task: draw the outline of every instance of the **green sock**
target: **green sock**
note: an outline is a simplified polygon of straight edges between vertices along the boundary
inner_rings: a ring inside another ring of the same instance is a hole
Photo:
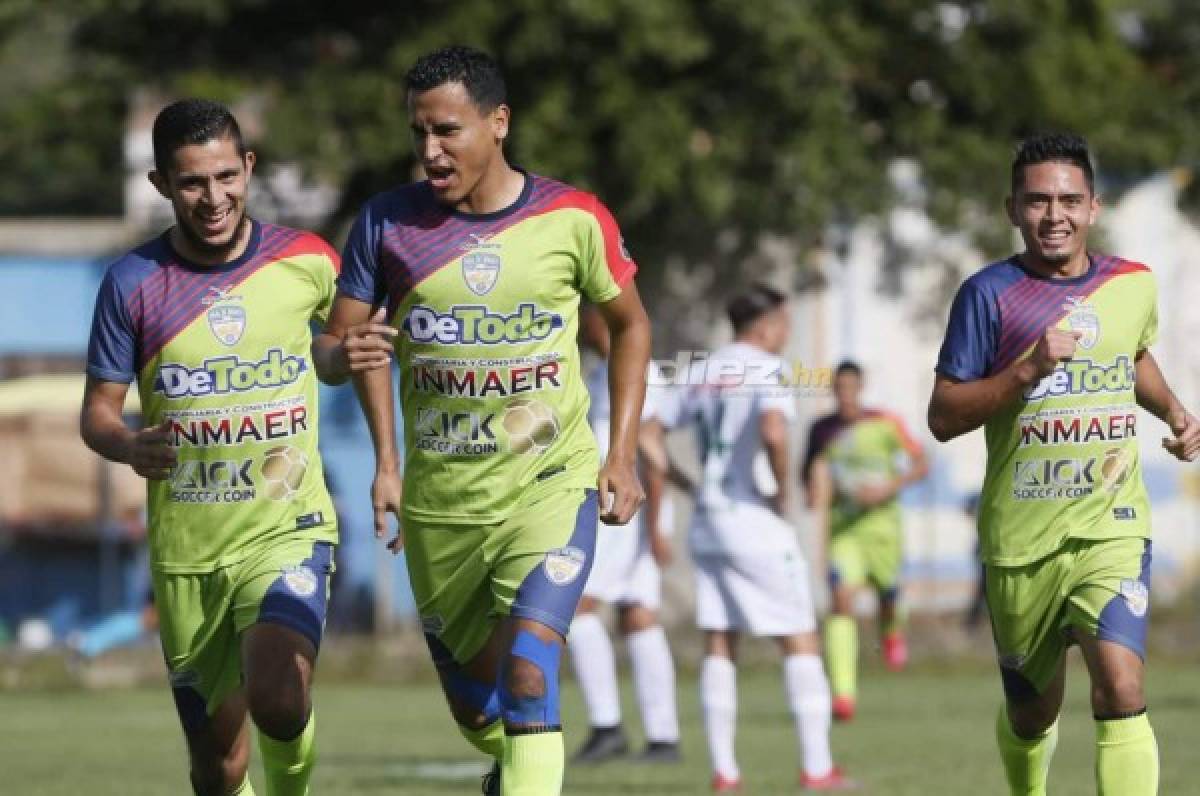
[[[315,712],[311,714],[304,730],[296,738],[286,741],[276,740],[259,731],[258,736],[265,774],[267,796],[305,796],[309,793],[308,784],[316,758],[315,747]]]
[[[1096,771],[1097,791],[1100,796],[1153,796],[1158,792],[1159,764],[1157,743],[1147,715],[1144,713],[1135,717],[1096,721]]]
[[[229,795],[231,796],[256,796],[248,774],[247,774],[240,786]]]
[[[501,776],[502,796],[559,796],[562,787],[565,763],[565,756],[562,732],[558,730],[505,736],[504,754],[501,763]]]
[[[1027,740],[1019,737],[1013,732],[1005,707],[1001,705],[996,724],[996,736],[1002,761],[1012,796],[1046,796],[1046,786],[1050,762],[1055,750],[1058,736],[1057,721],[1036,738]]]
[[[825,649],[831,689],[834,697],[856,697],[856,676],[858,649],[857,624],[853,617],[834,615],[825,620]]]
[[[502,721],[498,718],[490,724],[477,730],[458,725],[459,731],[467,741],[484,754],[497,760],[501,760],[503,756],[505,747],[505,739]]]

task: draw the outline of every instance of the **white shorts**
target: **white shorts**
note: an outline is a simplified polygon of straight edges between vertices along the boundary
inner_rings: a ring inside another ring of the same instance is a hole
[[[648,535],[642,532],[644,513],[640,512],[625,526],[599,525],[592,568],[582,595],[607,603],[621,605],[637,604],[656,611],[661,605],[661,572],[651,550]],[[664,500],[661,510],[663,527],[670,527],[670,502]]]
[[[751,534],[757,543],[716,549],[710,545],[693,546],[696,586],[696,623],[701,630],[742,631],[757,636],[779,637],[815,631],[816,626],[808,568],[794,533],[786,522],[765,508],[751,506],[718,515],[699,513],[693,519],[693,540],[710,540],[716,537],[731,539],[739,535],[746,541]]]

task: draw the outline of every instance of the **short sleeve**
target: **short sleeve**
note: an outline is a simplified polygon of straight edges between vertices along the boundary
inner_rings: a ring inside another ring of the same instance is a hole
[[[319,298],[317,305],[314,310],[312,318],[322,324],[326,322],[330,313],[336,294],[341,262],[339,254],[327,243],[323,239],[317,238],[321,258],[324,262],[319,268],[317,279]]]
[[[578,280],[581,292],[593,303],[603,303],[615,299],[632,280],[637,270],[636,264],[626,249],[616,221],[608,209],[595,197],[589,195],[586,205],[592,220],[591,229],[584,237],[583,249],[580,253]]]
[[[1147,350],[1156,342],[1158,334],[1158,305],[1157,288],[1155,282],[1151,279],[1149,307],[1139,340],[1138,347],[1138,352]]]
[[[344,295],[375,306],[383,303],[386,297],[386,285],[381,277],[379,263],[381,227],[375,216],[374,202],[369,202],[363,208],[355,222],[343,250],[340,274],[337,279],[337,288]]]
[[[794,422],[797,416],[793,392],[789,385],[794,383],[787,365],[784,361],[780,360],[768,366],[767,382],[760,394],[760,408],[764,411],[781,411],[788,422]]]
[[[888,412],[887,418],[891,425],[897,450],[901,450],[910,456],[916,456],[921,452],[922,446],[910,432],[907,425],[901,417]]]
[[[136,356],[137,347],[134,326],[120,283],[113,269],[110,269],[103,280],[96,299],[87,355],[87,373],[92,377],[106,381],[128,384],[135,379],[137,367]]]
[[[982,378],[987,374],[994,360],[998,335],[998,311],[995,303],[974,280],[967,280],[959,290],[952,305],[947,330],[939,355],[936,371],[941,375],[960,381],[970,381]]]

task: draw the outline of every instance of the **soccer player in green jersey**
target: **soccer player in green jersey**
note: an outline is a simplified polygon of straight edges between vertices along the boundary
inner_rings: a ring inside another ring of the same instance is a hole
[[[565,766],[558,700],[558,671],[562,645],[592,564],[597,514],[605,523],[627,523],[645,497],[635,471],[638,429],[649,355],[650,327],[632,278],[637,268],[623,246],[613,217],[595,196],[510,166],[502,148],[511,122],[502,75],[490,56],[454,46],[421,57],[407,75],[407,103],[415,151],[428,179],[379,194],[364,206],[347,242],[338,297],[321,346],[329,363],[355,380],[372,431],[377,467],[373,496],[378,534],[386,531],[387,511],[399,513],[407,564],[421,622],[452,712],[465,738],[496,761],[485,792],[529,796],[559,793]],[[611,419],[609,452],[602,466],[587,421],[588,400],[576,341],[579,301],[584,297],[596,304],[611,331],[610,373]],[[394,329],[404,423],[403,480],[394,439],[389,369],[370,366],[363,339],[357,365],[342,330],[366,324],[378,306]]]
[[[815,421],[810,430],[802,473],[810,507],[820,507],[826,531],[828,568],[833,610],[825,625],[826,654],[833,693],[833,717],[843,721],[852,719],[856,708],[858,635],[853,609],[855,594],[869,584],[876,592],[879,604],[879,623],[885,663],[893,670],[903,669],[908,655],[898,604],[903,547],[899,495],[902,488],[924,477],[928,470],[923,449],[896,414],[861,405],[863,374],[859,364],[847,360],[836,367],[833,383],[836,411]]]
[[[1044,795],[1064,689],[1066,646],[1077,643],[1087,664],[1096,729],[1097,792],[1114,796],[1148,796],[1157,792],[1158,753],[1142,690],[1150,585],[1150,506],[1141,475],[1137,437],[1138,405],[1164,422],[1172,435],[1161,440],[1165,449],[1184,462],[1200,454],[1200,422],[1175,398],[1149,349],[1158,330],[1154,275],[1145,265],[1087,251],[1088,233],[1100,212],[1087,142],[1074,134],[1034,135],[1020,144],[1013,162],[1007,214],[1024,239],[1024,252],[986,267],[965,281],[953,302],[928,414],[930,428],[940,442],[984,426],[988,455],[978,520],[989,607],[1006,701],[995,730],[1011,793]]]
[[[155,169],[148,177],[174,210],[175,226],[114,262],[97,295],[80,429],[87,445],[110,460],[126,463],[147,479],[152,576],[162,646],[189,753],[191,782],[196,794],[253,794],[246,772],[250,747],[246,724],[247,711],[258,729],[268,795],[305,795],[315,758],[310,686],[323,630],[337,528],[317,449],[317,389],[311,353],[310,321],[324,319],[333,303],[339,257],[323,240],[311,234],[256,221],[246,214],[246,194],[256,157],[245,148],[236,120],[224,106],[204,100],[182,100],[160,111],[152,130]],[[132,431],[121,418],[129,383],[137,382],[146,428]]]

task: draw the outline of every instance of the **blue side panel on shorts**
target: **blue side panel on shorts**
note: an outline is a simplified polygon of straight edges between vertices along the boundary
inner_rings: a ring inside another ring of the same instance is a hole
[[[565,637],[573,617],[594,561],[598,516],[598,501],[596,490],[585,490],[585,497],[578,510],[573,533],[565,547],[548,551],[542,565],[535,567],[526,577],[517,591],[510,616],[534,620],[550,627]],[[560,561],[567,565],[560,568],[554,565]]]
[[[298,566],[283,572],[269,588],[263,598],[256,622],[267,622],[282,625],[302,634],[319,649],[324,627],[327,608],[328,580],[332,565],[333,547],[329,542],[314,542],[313,553]]]
[[[204,698],[196,688],[190,685],[180,685],[171,687],[172,694],[182,726],[186,733],[193,733],[204,727],[208,720],[207,706]]]
[[[1140,658],[1145,659],[1145,643],[1148,625],[1152,548],[1151,542],[1147,539],[1141,561],[1139,579],[1122,581],[1119,594],[1112,597],[1099,615],[1096,638],[1117,643],[1134,651]]]

